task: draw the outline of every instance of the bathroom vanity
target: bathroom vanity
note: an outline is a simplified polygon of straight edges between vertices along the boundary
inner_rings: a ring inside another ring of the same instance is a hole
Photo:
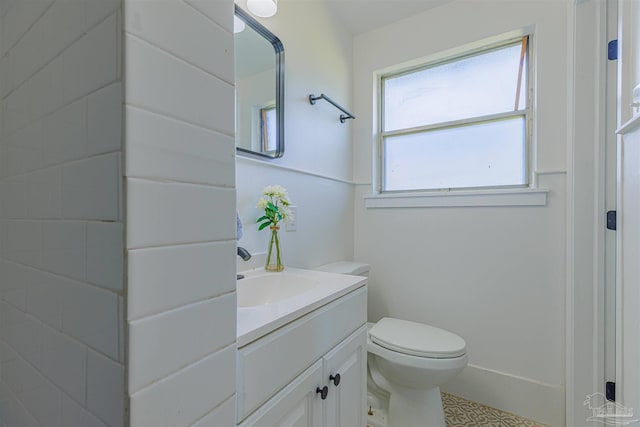
[[[282,273],[265,273],[262,269],[242,273],[247,277],[238,282],[237,410],[236,421],[241,427],[287,425],[323,427],[350,427],[366,425],[366,329],[367,294],[366,278],[306,270],[288,268]],[[267,290],[260,294],[261,285]]]

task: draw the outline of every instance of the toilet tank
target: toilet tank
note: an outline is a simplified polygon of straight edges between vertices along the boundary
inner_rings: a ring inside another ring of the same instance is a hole
[[[329,272],[334,273],[368,277],[369,275],[369,264],[353,261],[339,261],[319,266],[314,270]]]

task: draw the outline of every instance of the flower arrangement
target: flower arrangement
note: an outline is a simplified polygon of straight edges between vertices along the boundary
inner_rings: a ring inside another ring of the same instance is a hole
[[[278,184],[264,187],[262,195],[258,203],[257,207],[264,210],[264,214],[262,217],[258,218],[256,222],[261,223],[258,229],[261,230],[269,226],[276,226],[281,220],[286,222],[292,219],[291,213],[289,207],[291,203],[286,189]]]
[[[282,221],[286,222],[292,220],[292,215],[289,207],[291,203],[286,189],[279,185],[266,186],[263,190],[261,198],[259,199],[257,207],[264,210],[264,215],[255,221],[260,224],[257,230],[262,230],[269,227],[272,232],[267,254],[265,269],[269,271],[282,271],[284,268],[281,258],[281,253],[278,234],[279,228],[278,223]],[[273,252],[275,247],[275,257]]]

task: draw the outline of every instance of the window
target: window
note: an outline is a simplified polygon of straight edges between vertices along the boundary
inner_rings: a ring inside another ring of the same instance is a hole
[[[276,150],[277,137],[276,139],[276,126],[277,120],[275,103],[266,107],[260,109],[260,128],[261,148],[261,152],[266,153],[274,153]]]
[[[529,41],[526,37],[433,64],[427,64],[421,68],[383,76],[381,80],[381,116],[380,120],[381,158],[380,191],[392,191],[510,187],[525,187],[529,183],[528,158],[528,119],[530,107],[528,77]]]

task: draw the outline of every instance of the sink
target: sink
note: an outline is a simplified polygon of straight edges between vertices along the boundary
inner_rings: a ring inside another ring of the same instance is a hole
[[[246,278],[237,280],[237,347],[242,347],[322,306],[327,304],[356,289],[366,285],[366,277],[353,276],[288,267],[283,272],[267,272],[261,268],[239,271]]]
[[[311,291],[319,285],[319,280],[301,275],[282,272],[284,273],[267,273],[255,275],[237,281],[237,300],[239,308],[262,306],[277,303]]]

